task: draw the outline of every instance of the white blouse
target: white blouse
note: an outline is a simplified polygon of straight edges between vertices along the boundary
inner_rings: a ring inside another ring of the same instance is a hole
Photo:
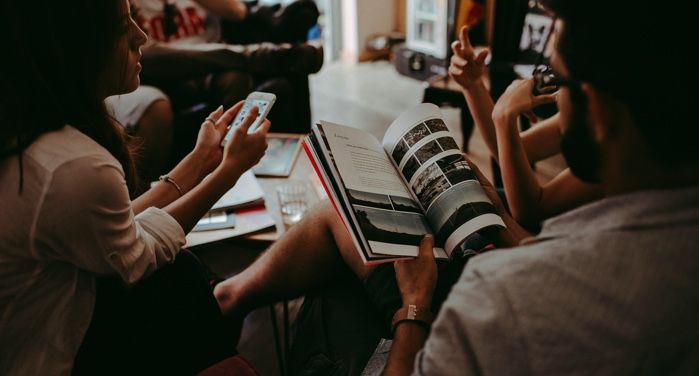
[[[19,192],[20,175],[18,157],[0,159],[0,375],[29,374],[70,374],[75,356],[90,323],[95,301],[95,275],[118,275],[128,284],[134,283],[166,263],[172,262],[185,241],[185,235],[179,224],[165,212],[154,207],[134,216],[122,167],[112,155],[93,140],[72,127],[67,126],[60,130],[43,135],[26,150],[23,157],[23,189]]]

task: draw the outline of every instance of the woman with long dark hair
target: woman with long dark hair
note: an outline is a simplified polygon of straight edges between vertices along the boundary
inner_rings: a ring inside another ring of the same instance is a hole
[[[224,112],[221,107],[203,122],[194,150],[155,186],[132,202],[127,189],[136,183],[132,153],[122,129],[104,108],[105,97],[134,90],[138,85],[140,50],[147,38],[131,18],[127,0],[20,1],[2,0],[0,28],[7,52],[0,61],[0,250],[0,374],[139,373],[193,373],[235,351],[220,329],[224,322],[194,256],[179,250],[185,244],[185,235],[199,219],[264,153],[269,121],[252,134],[246,132],[257,111],[252,111],[224,149],[219,146],[226,128],[243,103]]]

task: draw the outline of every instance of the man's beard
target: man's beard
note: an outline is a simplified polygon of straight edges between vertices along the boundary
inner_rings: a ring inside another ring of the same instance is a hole
[[[562,133],[561,142],[561,151],[572,173],[581,180],[588,183],[600,183],[599,168],[599,158],[596,146],[590,133],[588,126],[588,119],[586,113],[586,105],[587,101],[585,95],[579,87],[569,87],[571,99],[571,115],[570,122],[567,129]]]

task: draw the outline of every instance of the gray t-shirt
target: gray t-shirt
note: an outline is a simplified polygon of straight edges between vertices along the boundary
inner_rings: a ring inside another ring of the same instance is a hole
[[[415,361],[415,375],[454,375],[477,374],[504,375],[527,374],[699,374],[699,187],[673,190],[640,192],[604,199],[547,221],[536,243],[508,250],[494,251],[472,259],[442,308],[424,348]]]

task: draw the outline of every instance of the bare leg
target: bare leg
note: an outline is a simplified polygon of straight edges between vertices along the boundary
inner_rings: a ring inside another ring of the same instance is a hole
[[[210,79],[209,88],[209,101],[213,103],[219,103],[223,105],[227,108],[241,100],[244,100],[254,88],[252,76],[248,73],[236,71],[230,71],[212,75]]]
[[[343,262],[361,279],[365,279],[373,268],[364,265],[346,229],[332,206],[327,201],[318,205],[298,224],[293,227],[284,237],[274,244],[257,260],[243,272],[217,285],[214,293],[224,314],[235,312],[243,315],[257,307],[284,299],[298,297],[311,288],[317,286],[335,275]]]

